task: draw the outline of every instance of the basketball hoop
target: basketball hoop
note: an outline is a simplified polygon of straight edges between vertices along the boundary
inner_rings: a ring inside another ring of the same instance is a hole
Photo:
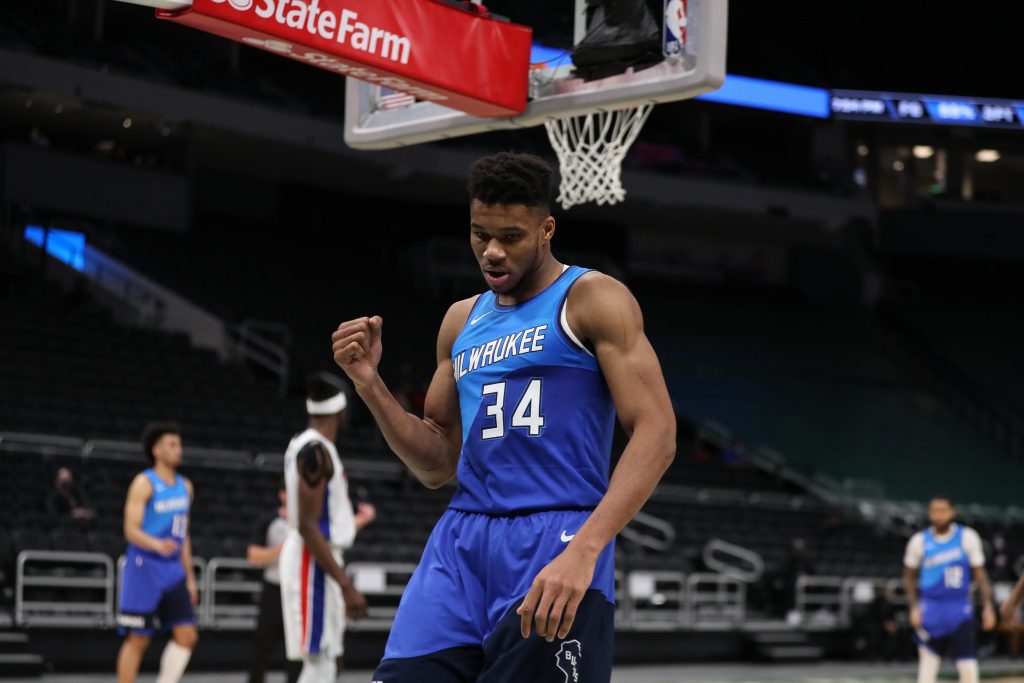
[[[581,115],[546,121],[545,125],[549,140],[559,159],[561,178],[557,200],[565,210],[582,203],[594,202],[599,205],[614,204],[624,199],[626,193],[621,183],[621,166],[626,154],[638,135],[653,107],[649,103],[614,111],[596,111]]]

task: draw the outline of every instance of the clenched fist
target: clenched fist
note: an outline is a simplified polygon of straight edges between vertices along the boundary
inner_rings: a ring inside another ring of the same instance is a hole
[[[383,320],[380,316],[360,318],[342,323],[332,335],[332,351],[335,362],[342,368],[357,388],[370,383],[376,375],[382,353],[381,332]]]

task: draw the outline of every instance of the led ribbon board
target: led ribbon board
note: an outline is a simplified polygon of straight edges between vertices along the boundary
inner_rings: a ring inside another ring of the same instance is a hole
[[[1024,128],[1024,102],[986,98],[975,98],[882,92],[834,90],[830,97],[831,112],[834,118],[871,121],[1020,129]]]

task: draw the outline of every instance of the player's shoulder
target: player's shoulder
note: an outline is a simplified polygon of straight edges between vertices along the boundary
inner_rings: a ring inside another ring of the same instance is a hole
[[[636,332],[642,332],[644,323],[638,302],[626,285],[610,275],[597,271],[589,271],[577,279],[568,293],[566,313],[569,327],[590,344],[599,339],[622,340],[628,339]]]
[[[483,294],[477,294],[470,297],[456,301],[449,306],[442,321],[438,337],[439,349],[448,353],[460,333],[465,327],[471,313]]]
[[[145,470],[136,474],[133,478],[129,486],[129,492],[143,493],[147,495],[153,493],[153,484],[148,470]]]
[[[922,530],[915,533],[909,538],[907,546],[911,547],[919,545],[923,545],[925,537],[925,530]]]
[[[981,538],[977,530],[972,527],[964,525],[961,525],[961,531],[963,539],[969,539],[973,542],[974,541],[980,542]]]
[[[445,315],[444,323],[451,322],[457,324],[460,329],[465,323],[474,307],[484,294],[477,294],[470,297],[453,302],[449,307]]]
[[[588,270],[578,277],[573,283],[569,292],[569,301],[571,305],[590,304],[616,306],[625,301],[635,301],[634,297],[626,285],[617,279],[603,272],[594,270]]]

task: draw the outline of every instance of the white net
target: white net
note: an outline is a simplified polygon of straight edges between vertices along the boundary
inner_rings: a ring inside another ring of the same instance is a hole
[[[616,203],[623,200],[626,194],[621,182],[621,164],[653,107],[652,103],[615,111],[601,111],[545,122],[549,140],[559,159],[561,174],[558,201],[564,209],[587,202],[594,202],[600,205]]]

